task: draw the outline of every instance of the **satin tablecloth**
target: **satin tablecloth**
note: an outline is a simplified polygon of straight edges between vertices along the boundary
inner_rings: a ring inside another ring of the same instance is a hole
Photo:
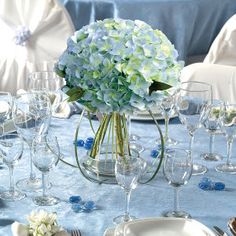
[[[162,30],[176,47],[179,53],[179,58],[184,60],[189,56],[199,55],[207,53],[212,42],[219,32],[223,25],[232,15],[236,13],[236,0],[151,0],[60,0],[66,7],[71,17],[76,29],[78,29],[85,25],[86,25],[95,20],[100,20],[106,18],[120,17],[120,18],[136,20],[137,19],[145,21],[153,27]]]
[[[10,226],[5,224],[5,219],[15,220],[26,223],[26,216],[34,209],[44,209],[51,212],[57,212],[59,224],[68,229],[73,228],[79,228],[84,236],[102,236],[107,227],[113,227],[112,218],[124,212],[124,192],[118,185],[100,185],[87,181],[77,170],[59,163],[56,169],[51,172],[50,180],[54,186],[48,191],[61,199],[61,201],[58,205],[49,207],[36,207],[32,201],[31,197],[38,193],[29,193],[28,197],[18,202],[12,202],[0,201],[0,236],[11,236]],[[204,191],[198,188],[198,184],[203,176],[193,176],[187,185],[183,187],[180,193],[180,206],[191,214],[193,218],[210,227],[217,225],[221,227],[225,230],[227,229],[226,223],[229,218],[236,215],[235,201],[236,195],[235,176],[217,173],[214,169],[216,162],[204,162],[209,167],[209,171],[205,176],[211,178],[212,181],[223,181],[226,185],[226,191]],[[148,217],[159,217],[162,211],[173,208],[173,189],[166,182],[161,171],[158,177],[149,184],[143,185],[139,185],[133,192],[131,196],[131,206],[130,210],[132,214],[139,218]],[[73,146],[73,135],[80,116],[75,115],[68,119],[53,119],[51,127],[51,131],[58,136],[61,148],[66,160],[72,160],[74,155]],[[141,142],[147,147],[152,147],[153,143],[157,136],[157,130],[153,122],[132,122],[133,131],[142,137]],[[71,209],[71,204],[68,203],[68,198],[72,195],[80,195],[83,200],[93,200],[97,204],[98,210],[88,213],[74,213]],[[188,137],[185,128],[179,123],[177,117],[171,121],[170,130],[170,135],[181,142],[181,146],[188,147]],[[199,155],[202,151],[207,151],[209,141],[205,131],[200,129],[196,134],[194,146],[194,158],[201,162]],[[28,174],[28,151],[26,150],[22,159],[19,163],[15,170],[15,179],[18,180]],[[216,136],[216,151],[224,155],[226,151],[226,144],[224,136]],[[92,134],[86,119],[82,123],[79,138],[85,138]],[[8,173],[7,169],[0,169],[1,174],[0,183],[1,188],[6,188],[8,184]]]

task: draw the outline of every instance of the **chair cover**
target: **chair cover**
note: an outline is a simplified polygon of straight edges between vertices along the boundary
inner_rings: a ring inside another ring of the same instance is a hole
[[[236,15],[233,15],[225,24],[222,28],[220,32],[214,41],[204,61],[204,63],[220,64],[225,65],[231,65],[236,66]]]
[[[1,0],[0,3],[0,60],[0,90],[8,91],[14,93],[19,89],[26,89],[27,77],[27,64],[32,63],[39,63],[45,61],[55,61],[65,49],[67,38],[73,34],[74,28],[70,18],[64,7],[57,2],[57,0]]]

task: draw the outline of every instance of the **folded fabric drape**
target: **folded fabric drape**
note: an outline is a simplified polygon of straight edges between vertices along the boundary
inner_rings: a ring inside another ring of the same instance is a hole
[[[37,63],[44,61],[55,61],[66,47],[66,39],[73,34],[74,28],[71,20],[65,8],[55,0],[0,0],[0,52],[0,90],[9,91],[14,93],[19,89],[26,89],[27,64],[28,62]]]

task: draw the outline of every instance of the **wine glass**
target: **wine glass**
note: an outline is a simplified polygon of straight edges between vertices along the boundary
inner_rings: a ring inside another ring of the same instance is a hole
[[[24,93],[16,97],[14,101],[13,115],[13,119],[17,132],[28,145],[29,146],[30,162],[30,177],[18,181],[16,185],[22,190],[27,191],[33,191],[39,189],[41,186],[41,182],[39,178],[36,178],[36,175],[33,169],[32,156],[32,150],[31,148],[33,140],[37,135],[43,135],[47,133],[50,122],[51,116],[51,107],[50,102],[48,98],[45,94],[38,92],[34,92],[32,93]]]
[[[175,89],[172,88],[162,92],[164,93],[161,95],[163,96],[161,100],[160,105],[161,112],[164,118],[165,122],[165,129],[164,142],[166,146],[176,145],[178,142],[174,139],[169,137],[169,123],[170,117],[174,115],[175,113],[175,102],[174,98],[175,94]],[[158,138],[157,143],[160,143],[160,141]]]
[[[176,102],[176,110],[180,119],[181,123],[185,125],[188,131],[190,137],[189,150],[192,156],[192,149],[195,131],[199,128],[204,117],[205,111],[211,103],[212,99],[212,89],[211,85],[202,82],[194,81],[190,81],[188,82],[183,82],[178,90],[177,90],[175,98]],[[193,166],[193,175],[203,174],[207,172],[207,168],[203,165],[194,163]]]
[[[118,185],[120,185],[123,190],[124,188],[126,199],[125,197],[126,204],[125,211],[124,215],[121,215],[114,218],[113,221],[116,225],[122,222],[127,222],[132,220],[136,218],[135,217],[130,215],[129,212],[129,207],[131,191],[137,187],[138,181],[138,180],[144,171],[146,166],[146,162],[142,159],[137,156],[129,156],[127,155],[123,157],[119,157],[116,161],[115,168],[115,174]]]
[[[172,149],[168,149],[165,151],[165,155],[163,169],[164,175],[169,184],[174,187],[174,210],[165,212],[164,211],[163,216],[170,217],[175,217],[190,218],[191,216],[187,213],[183,211],[179,210],[179,190],[181,186],[187,184],[191,176],[192,172],[192,161],[190,153],[186,150],[178,148],[174,148]]]
[[[236,135],[236,104],[226,104],[223,109],[220,124],[223,132],[226,137],[227,141],[227,159],[226,163],[222,164],[216,166],[216,171],[221,172],[229,173],[233,174],[236,173],[236,164],[235,164],[231,162],[232,152],[232,147],[233,141]]]
[[[0,136],[0,155],[3,159],[3,161],[7,166],[9,170],[9,182],[10,184],[9,189],[0,193],[0,198],[4,200],[12,201],[19,200],[23,199],[26,195],[15,189],[14,178],[13,172],[15,164],[21,159],[23,151],[23,143],[21,138],[16,134],[6,134],[2,136]]]
[[[29,74],[28,89],[30,91],[44,91],[49,97],[51,102],[52,108],[52,112],[56,112],[63,99],[63,94],[61,90],[61,88],[64,84],[64,82],[63,78],[59,77],[55,72],[51,71],[39,71],[37,72],[33,72]]]
[[[4,133],[4,122],[9,119],[10,119],[12,110],[13,99],[10,93],[8,92],[4,92],[0,91],[0,124],[2,131],[1,133]]]
[[[48,175],[51,169],[58,163],[60,155],[60,149],[56,137],[43,136],[39,136],[34,139],[32,146],[33,162],[35,166],[42,174],[42,194],[41,196],[37,196],[33,198],[33,202],[37,205],[42,206],[49,206],[57,204],[60,200],[56,197],[52,196],[46,194],[46,175]]]
[[[220,117],[221,119],[220,112],[223,110],[224,106],[224,102],[220,100],[213,100],[211,105],[205,111],[206,113],[202,123],[208,133],[209,133],[210,137],[209,148],[209,152],[201,154],[201,156],[204,160],[211,161],[217,161],[222,159],[222,156],[216,153],[214,153],[214,144],[215,134],[218,132],[220,132]]]

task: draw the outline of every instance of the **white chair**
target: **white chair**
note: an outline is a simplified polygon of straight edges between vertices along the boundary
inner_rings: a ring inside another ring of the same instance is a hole
[[[213,85],[213,98],[218,99],[222,99],[225,101],[232,103],[236,103],[236,14],[227,21],[214,41],[206,57],[202,63],[196,63],[185,67],[182,72],[181,77],[181,81],[202,81]]]
[[[67,38],[72,35],[74,31],[74,27],[68,14],[64,7],[55,0],[1,0],[0,3],[0,56],[0,90],[8,91],[14,94],[19,89],[26,89],[27,85],[27,66],[29,62],[39,64],[45,61],[56,61],[66,47]]]

